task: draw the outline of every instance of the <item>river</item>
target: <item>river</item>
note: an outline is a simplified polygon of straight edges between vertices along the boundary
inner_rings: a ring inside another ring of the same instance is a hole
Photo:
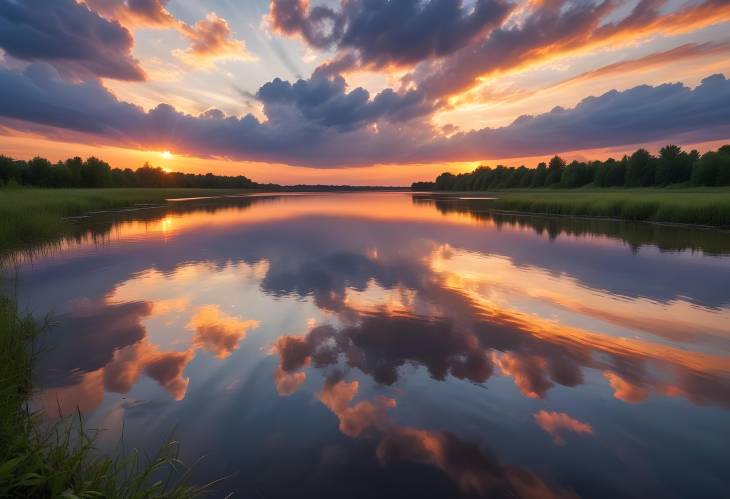
[[[113,214],[99,214],[75,222],[75,236],[18,259],[17,295],[21,305],[50,321],[40,362],[38,402],[50,418],[82,411],[90,428],[104,428],[96,443],[110,453],[123,444],[153,452],[171,436],[180,441],[183,461],[195,464],[191,478],[200,483],[230,475],[215,491],[246,498],[455,497],[728,497],[730,475],[730,232],[610,221],[537,217],[491,212],[487,200],[416,196],[406,193],[260,195],[224,200],[197,200]]]

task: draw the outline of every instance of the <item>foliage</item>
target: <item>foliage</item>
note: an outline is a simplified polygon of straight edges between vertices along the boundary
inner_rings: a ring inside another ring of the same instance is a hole
[[[458,175],[443,173],[433,182],[416,182],[411,186],[415,190],[461,191],[480,191],[516,188],[541,188],[545,187],[570,189],[588,187],[665,187],[670,185],[701,186],[721,186],[730,185],[730,145],[726,145],[713,152],[708,152],[701,156],[697,151],[686,152],[676,145],[667,145],[661,149],[657,158],[643,148],[619,160],[612,158],[603,161],[574,161],[569,164],[556,155],[547,163],[540,163],[533,169],[522,166],[516,168],[499,165],[495,167],[481,166],[472,172]]]
[[[13,301],[0,295],[0,497],[9,498],[136,498],[190,498],[200,496],[207,487],[196,487],[183,484],[188,476],[177,456],[177,443],[169,442],[155,458],[144,459],[136,451],[114,458],[99,456],[94,446],[94,435],[84,429],[80,419],[68,419],[54,425],[47,426],[41,423],[39,414],[31,413],[27,406],[32,394],[32,371],[35,353],[34,342],[41,329],[31,317],[22,315]]]
[[[500,194],[498,198],[489,202],[489,208],[508,211],[574,216],[595,217],[628,220],[694,224],[713,226],[730,226],[730,192],[727,188],[677,189],[655,190],[657,189],[638,189],[612,190],[593,189],[576,191],[558,191],[545,189],[540,191],[513,191]]]
[[[36,157],[28,161],[17,160],[4,156],[0,156],[0,184],[5,185],[12,182],[18,185],[52,188],[91,188],[126,187],[171,188],[175,187],[194,188],[256,188],[256,183],[244,176],[218,176],[211,173],[204,174],[189,174],[177,172],[167,172],[163,169],[146,164],[136,170],[113,168],[107,163],[95,157],[90,157],[83,161],[79,156],[53,164],[45,158]]]
[[[164,188],[156,189],[51,189],[21,188],[11,189],[7,188],[0,192],[0,254],[6,251],[58,238],[67,230],[70,222],[65,218],[83,215],[91,211],[115,209],[150,203],[159,204],[170,198],[216,196],[230,194],[241,194],[241,190]]]

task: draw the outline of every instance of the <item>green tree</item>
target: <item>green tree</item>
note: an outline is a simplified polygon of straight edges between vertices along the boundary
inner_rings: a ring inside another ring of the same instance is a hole
[[[547,167],[546,163],[542,162],[538,164],[535,170],[532,181],[530,187],[533,188],[537,188],[545,186],[545,182],[547,177]]]
[[[68,168],[71,175],[71,186],[76,187],[81,187],[81,171],[83,166],[83,162],[82,158],[77,156],[77,157],[67,159],[65,162],[66,167]]]
[[[50,186],[57,188],[68,188],[73,187],[73,180],[72,175],[70,170],[65,163],[60,161],[52,167],[51,172],[51,179]]]
[[[691,155],[681,150],[681,148],[675,145],[667,145],[660,150],[658,161],[656,162],[655,181],[655,185],[664,186],[688,181],[691,177],[693,159]]]
[[[36,186],[45,187],[52,187],[52,179],[53,173],[51,164],[47,159],[39,157],[35,157],[28,162],[23,183]]]
[[[450,173],[446,172],[438,176],[435,183],[436,190],[447,191],[451,190],[454,185],[456,181],[456,176]]]
[[[560,157],[556,155],[550,161],[548,165],[548,169],[547,176],[545,182],[545,186],[554,186],[560,183],[563,172],[566,168],[566,164],[565,160]]]
[[[111,184],[111,168],[109,164],[95,157],[89,157],[83,164],[80,173],[81,186],[90,188],[107,187]]]
[[[644,187],[653,185],[655,177],[655,159],[646,149],[639,149],[631,155],[628,161],[625,180],[628,187]]]
[[[12,182],[20,184],[22,181],[22,170],[18,163],[10,157],[0,155],[0,180],[6,185]]]

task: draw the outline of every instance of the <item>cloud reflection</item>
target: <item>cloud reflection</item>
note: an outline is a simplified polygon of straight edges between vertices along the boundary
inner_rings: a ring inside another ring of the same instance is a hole
[[[572,432],[578,434],[592,435],[594,432],[591,425],[578,420],[565,413],[550,412],[541,409],[534,417],[537,424],[551,436],[554,442],[558,445],[562,445],[565,443],[563,438],[562,433],[567,432]]]
[[[207,305],[199,308],[186,327],[196,332],[192,347],[203,349],[212,352],[219,359],[224,359],[230,356],[232,352],[238,349],[240,344],[245,338],[247,331],[260,325],[259,321],[249,320],[245,321],[226,314],[216,305]]]

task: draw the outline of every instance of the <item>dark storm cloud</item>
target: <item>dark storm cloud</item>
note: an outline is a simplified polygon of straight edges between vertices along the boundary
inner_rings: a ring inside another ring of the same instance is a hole
[[[609,20],[623,3],[607,0],[597,3],[575,1],[553,0],[536,3],[519,25],[504,25],[494,30],[485,38],[455,53],[441,64],[435,65],[426,62],[415,70],[408,79],[416,82],[420,91],[435,99],[465,91],[477,83],[477,79],[499,72],[516,69],[560,55],[587,49],[604,44],[632,41],[652,33],[680,33],[727,21],[730,17],[730,3],[725,0],[707,0],[703,2],[689,3],[674,11],[664,12],[665,0],[640,0],[628,15],[617,20]]]
[[[329,257],[311,258],[301,261],[302,271],[278,272],[279,295],[289,289],[289,294],[301,297],[312,296],[319,307],[335,313],[343,325],[337,328],[329,325],[316,326],[303,336],[285,336],[278,339],[273,348],[280,358],[279,372],[291,376],[301,375],[301,370],[309,366],[322,369],[343,365],[360,371],[381,385],[392,385],[398,381],[401,369],[406,365],[423,366],[434,379],[443,380],[450,376],[478,383],[488,380],[497,366],[500,372],[513,378],[516,386],[525,396],[536,399],[545,398],[556,385],[572,387],[584,384],[584,370],[591,369],[603,372],[614,388],[617,398],[631,402],[636,399],[626,395],[632,393],[662,393],[683,396],[695,403],[727,407],[730,402],[730,386],[725,372],[698,366],[689,361],[641,348],[627,350],[617,342],[598,340],[587,331],[566,329],[533,322],[508,310],[481,306],[459,291],[443,285],[419,259],[400,263],[401,273],[397,280],[379,282],[379,286],[392,290],[407,289],[413,293],[405,306],[410,310],[429,309],[433,316],[425,317],[405,312],[391,313],[385,309],[363,310],[345,300],[348,291],[340,286],[356,289],[359,284],[389,273],[386,269],[396,267],[395,262],[385,253],[368,265],[332,265]],[[303,270],[311,267],[321,269],[312,276]],[[278,260],[273,260],[269,273],[277,272]],[[318,296],[331,296],[324,304],[317,300]],[[422,279],[408,277],[422,275]]]
[[[468,334],[456,330],[450,321],[438,319],[429,320],[413,317],[394,317],[381,314],[365,314],[357,326],[347,327],[339,331],[329,326],[321,326],[313,329],[304,337],[283,337],[278,340],[276,349],[280,356],[282,369],[288,373],[302,368],[309,359],[316,368],[336,364],[342,354],[349,366],[357,368],[380,384],[393,385],[398,379],[398,369],[406,364],[423,365],[434,379],[443,380],[449,375],[479,383],[485,382],[493,373],[493,366],[485,350]]]
[[[415,84],[419,92],[433,101],[469,90],[483,77],[500,72],[514,70],[558,56],[578,52],[609,43],[625,43],[653,33],[672,34],[687,32],[727,21],[730,17],[730,4],[725,0],[690,2],[675,9],[665,10],[666,0],[639,0],[627,15],[620,11],[624,3],[611,0],[588,2],[569,0],[554,0],[526,3],[514,17],[515,5],[494,0],[477,2],[472,8],[459,1],[442,0],[420,1],[353,0],[342,3],[339,9],[322,6],[311,8],[306,0],[274,0],[271,4],[271,23],[282,33],[301,36],[309,45],[319,48],[336,48],[336,55],[321,68],[336,72],[362,66],[381,67],[393,64],[415,66],[412,72],[404,77],[403,82]]]
[[[529,13],[519,26],[503,26],[491,32],[489,36],[469,47],[456,53],[441,64],[435,65],[427,63],[417,68],[412,77],[418,84],[420,90],[433,98],[438,98],[467,90],[475,84],[477,78],[496,70],[518,67],[531,60],[544,58],[552,53],[563,50],[569,46],[572,49],[587,43],[587,39],[597,28],[602,19],[614,9],[614,3],[607,1],[598,3],[582,2],[545,1],[540,3]]]
[[[10,56],[25,61],[44,61],[53,65],[63,74],[76,78],[103,77],[124,80],[145,80],[145,74],[131,54],[133,39],[130,33],[118,23],[104,19],[84,6],[71,0],[55,0],[51,2],[40,0],[30,0],[19,2],[8,0],[0,0],[0,47]]]
[[[423,103],[418,94],[414,92],[398,94],[389,88],[371,99],[368,91],[359,87],[348,92],[344,78],[338,75],[332,76],[316,72],[310,80],[299,80],[293,84],[278,78],[262,86],[256,95],[264,105],[264,111],[270,122],[282,122],[295,118],[303,118],[308,124],[346,131],[357,129],[380,120],[403,121],[431,112],[431,108]]]
[[[380,67],[392,64],[413,64],[429,58],[447,55],[467,45],[503,21],[512,8],[509,4],[492,0],[478,0],[472,5],[465,5],[462,0],[401,0],[396,2],[384,0],[352,0],[344,3],[339,10],[323,6],[309,7],[307,0],[272,0],[271,5],[271,19],[275,28],[284,33],[300,35],[308,44],[317,48],[335,47],[355,50],[363,64]]]
[[[140,342],[146,337],[146,331],[141,321],[152,312],[152,305],[146,302],[134,302],[120,305],[109,305],[98,303],[83,303],[72,313],[59,316],[53,319],[53,325],[45,339],[48,344],[43,346],[53,354],[41,356],[41,370],[44,387],[64,386],[77,383],[80,376],[105,366],[112,360],[115,351]]]
[[[495,129],[485,129],[455,136],[446,141],[437,141],[426,147],[434,153],[424,155],[453,158],[463,156],[466,151],[475,151],[469,157],[478,156],[480,150],[497,157],[504,157],[537,154],[547,154],[551,151],[564,151],[648,142],[704,129],[706,140],[727,137],[730,120],[730,81],[722,75],[714,75],[704,79],[698,87],[692,90],[679,83],[655,86],[642,85],[623,91],[611,91],[597,97],[584,98],[574,109],[556,107],[550,112],[535,116],[522,116],[506,127]],[[453,152],[450,157],[446,151]]]
[[[654,87],[645,85],[584,99],[573,109],[556,108],[541,115],[520,117],[509,126],[457,134],[448,138],[434,137],[432,129],[419,120],[406,118],[423,113],[425,104],[413,93],[400,94],[387,90],[370,99],[366,90],[358,88],[348,92],[343,79],[316,73],[312,78],[292,84],[279,80],[264,85],[257,95],[269,120],[261,122],[250,114],[240,118],[211,113],[198,117],[181,113],[164,103],[147,112],[136,106],[118,100],[99,83],[94,81],[76,84],[63,81],[46,65],[32,65],[23,73],[0,69],[0,116],[14,120],[11,124],[18,129],[26,122],[96,135],[112,143],[148,149],[173,149],[177,152],[200,156],[213,155],[243,160],[278,162],[301,166],[334,167],[369,165],[376,163],[408,163],[461,160],[466,161],[624,145],[675,137],[690,132],[703,134],[704,140],[726,138],[730,124],[730,81],[720,74],[709,77],[693,90],[678,83]]]

